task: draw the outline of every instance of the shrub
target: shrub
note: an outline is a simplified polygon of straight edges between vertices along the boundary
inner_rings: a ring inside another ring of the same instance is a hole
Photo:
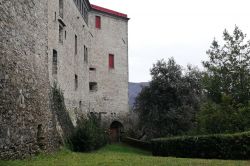
[[[104,129],[101,127],[100,122],[100,121],[96,116],[92,115],[87,117],[89,118],[87,119],[85,119],[79,120],[76,128],[71,138],[70,139],[70,146],[73,151],[82,152],[90,151],[98,149],[103,146],[107,144],[107,134],[106,134]]]
[[[151,141],[152,145],[152,151],[153,155],[158,156],[174,156],[178,157],[199,158],[208,158],[231,159],[250,159],[250,132],[243,132],[245,133],[227,134],[208,135],[200,136],[186,136],[182,137],[164,138],[154,139]]]
[[[151,150],[151,146],[150,142],[144,141],[143,141],[136,139],[128,137],[124,137],[126,138],[123,138],[122,142],[123,142],[134,147],[145,150]]]
[[[224,95],[221,100],[223,101],[219,104],[212,102],[206,102],[202,104],[201,110],[197,115],[197,123],[198,121],[197,132],[200,134],[231,133],[248,131],[250,127],[249,118],[250,120],[250,103],[247,105],[237,104],[237,105],[233,103],[231,98],[228,96]]]
[[[64,99],[64,95],[62,91],[57,84],[57,83],[54,82],[53,86],[51,87],[50,98],[50,106],[52,111],[53,117],[57,117],[57,119],[63,132],[63,141],[66,142],[71,136],[73,132],[74,128],[74,126],[72,122],[69,114],[66,108]]]

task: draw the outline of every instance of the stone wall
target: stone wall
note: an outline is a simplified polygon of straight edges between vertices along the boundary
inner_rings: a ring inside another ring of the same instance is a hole
[[[76,125],[77,117],[87,113],[89,104],[88,100],[89,86],[89,67],[88,62],[84,62],[84,44],[89,50],[91,49],[90,42],[92,37],[89,31],[89,28],[87,24],[84,20],[76,6],[73,0],[63,0],[63,17],[59,17],[59,0],[50,0],[48,7],[48,25],[49,29],[48,34],[48,57],[50,84],[52,85],[56,82],[64,94],[66,106],[71,118],[74,125]],[[53,50],[56,50],[58,55],[57,63],[58,71],[56,75],[52,73],[53,54]],[[63,23],[64,24],[63,29],[63,42],[59,42],[59,25]],[[77,54],[75,54],[75,34],[77,37]],[[78,84],[77,88],[75,88],[75,74],[78,78]]]
[[[95,72],[90,73],[90,81],[97,82],[98,88],[97,92],[90,92],[90,96],[91,110],[95,112],[103,112],[102,118],[106,123],[107,128],[114,121],[119,121],[126,126],[127,121],[127,117],[129,113],[128,102],[128,20],[107,14],[97,11],[91,11],[89,15],[89,24],[93,37],[91,44],[92,48],[90,54],[90,66],[96,68]],[[114,69],[109,69],[109,54],[114,54]],[[100,15],[101,21],[101,28],[99,29],[95,27],[95,17]]]
[[[130,123],[127,117],[129,113],[128,100],[128,20],[100,12],[91,10],[90,6],[86,7],[89,11],[88,24],[82,17],[73,0],[62,0],[64,13],[63,17],[59,16],[59,0],[0,0],[0,159],[11,159],[24,158],[42,151],[49,151],[56,150],[62,143],[66,132],[72,129],[76,123],[77,117],[86,115],[88,111],[102,114],[103,124],[108,127],[114,121],[119,121],[125,125]],[[67,111],[62,114],[60,107],[56,107],[52,100],[51,87],[55,82],[64,94]],[[108,54],[114,54],[115,58],[115,69],[109,69],[108,64]],[[53,73],[53,51],[57,52],[57,74]],[[101,16],[101,29],[95,29],[95,15]],[[89,82],[96,82],[98,87],[96,91],[90,91],[89,86]],[[88,47],[88,61],[84,60],[84,46]],[[61,36],[63,41],[59,41],[59,26],[63,27]],[[75,36],[77,36],[77,53],[75,53]],[[77,89],[75,85],[75,77],[77,74]],[[96,69],[90,71],[90,67]]]
[[[95,11],[87,7],[89,11],[88,18],[88,23],[84,20],[73,0],[63,0],[63,17],[59,16],[59,0],[50,0],[49,3],[48,18],[49,36],[48,40],[49,56],[49,70],[50,82],[52,85],[55,81],[63,91],[65,99],[66,106],[74,125],[76,125],[76,121],[79,116],[83,116],[90,112],[101,113],[104,121],[107,127],[115,120],[125,121],[126,117],[129,112],[128,103],[128,19],[110,15],[102,12]],[[52,71],[53,67],[53,50],[56,50],[58,55],[58,72],[55,76]],[[114,54],[115,58],[115,68],[110,70],[108,66],[108,57],[109,53]],[[101,29],[95,29],[95,15],[101,16]],[[63,42],[59,42],[59,28],[60,24],[63,25]],[[90,91],[89,86],[90,82],[97,82],[97,91]],[[84,62],[84,46],[88,47],[88,60]],[[78,75],[78,86],[75,90],[75,75]],[[77,54],[75,54],[75,34],[77,37]],[[89,68],[93,68],[96,70],[89,70]]]
[[[49,88],[50,88],[48,71],[47,42],[48,31],[47,22],[47,0],[0,0],[0,86],[0,159],[10,159],[23,158],[36,153],[42,150],[49,151],[56,149],[60,143],[56,132],[52,114],[49,108]]]

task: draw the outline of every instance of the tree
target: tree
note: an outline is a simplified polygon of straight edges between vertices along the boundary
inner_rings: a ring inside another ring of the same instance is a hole
[[[223,34],[224,43],[221,47],[215,39],[214,39],[210,48],[207,52],[209,56],[209,61],[204,61],[203,64],[206,70],[206,73],[204,79],[204,87],[206,90],[208,97],[213,101],[217,103],[221,103],[222,96],[223,94],[228,95],[232,97],[234,102],[237,103],[247,104],[250,98],[250,41],[245,41],[246,35],[236,26],[233,32],[233,34],[229,34],[226,29]]]
[[[250,42],[245,40],[246,35],[236,26],[232,34],[229,34],[226,29],[223,34],[224,43],[221,47],[216,40],[213,40],[211,47],[207,52],[210,60],[203,62],[205,69],[203,80],[203,84],[207,99],[202,105],[201,110],[197,117],[199,132],[208,133],[218,133],[231,132],[244,131],[250,128],[250,107],[249,103],[250,97]]]
[[[154,64],[151,70],[152,81],[150,82],[149,86],[144,88],[137,98],[135,105],[135,110],[138,112],[141,126],[143,127],[148,137],[148,138],[152,138],[166,136],[179,135],[184,133],[190,130],[194,126],[195,114],[199,108],[199,103],[201,91],[201,84],[200,86],[201,75],[198,69],[193,68],[189,66],[186,72],[184,73],[180,65],[176,64],[175,60],[171,58],[166,63],[163,59]]]

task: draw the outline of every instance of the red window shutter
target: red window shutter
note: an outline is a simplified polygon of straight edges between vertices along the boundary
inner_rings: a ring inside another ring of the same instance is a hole
[[[96,28],[100,29],[101,27],[101,17],[100,16],[96,16]]]
[[[114,55],[113,54],[109,54],[109,68],[112,69],[114,68]]]

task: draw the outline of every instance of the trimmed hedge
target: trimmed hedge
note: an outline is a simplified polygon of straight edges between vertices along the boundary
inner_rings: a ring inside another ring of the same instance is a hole
[[[145,150],[150,151],[151,151],[151,146],[150,142],[143,141],[136,139],[128,137],[126,137],[122,139],[122,143],[123,142],[134,147]]]
[[[168,138],[164,138],[154,139],[151,141],[152,147],[152,152],[154,156],[171,156],[189,158],[206,158],[229,159],[250,159],[250,132],[243,132],[245,133],[227,134],[208,135],[200,136],[188,136]]]

